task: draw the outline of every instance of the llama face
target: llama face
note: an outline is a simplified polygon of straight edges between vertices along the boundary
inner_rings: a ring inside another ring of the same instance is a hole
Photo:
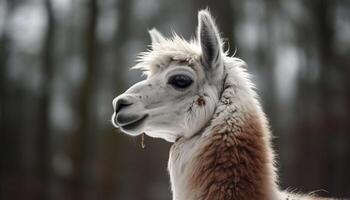
[[[143,54],[140,63],[136,66],[145,70],[148,76],[146,80],[137,83],[130,88],[124,93],[113,100],[113,104],[115,111],[112,117],[113,124],[124,132],[130,135],[139,135],[143,132],[152,137],[162,138],[173,143],[178,137],[190,137],[197,133],[206,124],[213,114],[216,103],[218,102],[223,83],[223,55],[221,45],[221,41],[216,27],[210,15],[206,10],[199,13],[198,40],[189,43],[181,39],[177,36],[171,39],[164,38],[159,32],[154,29],[150,31],[152,42],[152,50]]]

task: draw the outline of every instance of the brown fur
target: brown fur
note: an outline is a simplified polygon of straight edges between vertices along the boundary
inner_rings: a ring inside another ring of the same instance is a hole
[[[204,140],[205,144],[198,155],[194,162],[193,178],[191,179],[190,186],[192,190],[201,190],[199,199],[208,200],[251,200],[255,199],[262,200],[268,200],[267,192],[269,183],[268,180],[270,175],[268,168],[269,161],[267,145],[263,137],[265,129],[261,125],[257,116],[251,116],[245,120],[244,126],[231,125],[231,130],[224,133],[220,132],[221,127],[228,126],[226,123],[214,127],[213,133]]]
[[[206,104],[205,100],[203,96],[199,96],[199,99],[198,97],[196,104],[197,102],[198,107],[199,105],[200,107],[205,105]]]

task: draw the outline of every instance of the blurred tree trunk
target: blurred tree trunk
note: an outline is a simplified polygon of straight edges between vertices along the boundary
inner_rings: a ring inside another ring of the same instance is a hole
[[[6,143],[4,139],[9,135],[7,132],[9,127],[6,125],[8,125],[7,120],[9,120],[8,116],[6,115],[8,114],[7,109],[7,93],[8,89],[7,88],[11,86],[7,84],[7,65],[10,45],[9,44],[10,40],[7,32],[9,27],[9,23],[8,20],[9,16],[12,11],[12,9],[8,9],[9,5],[5,10],[6,10],[2,32],[0,34],[0,122],[2,139],[0,140],[2,145],[1,146],[0,144],[1,148],[5,148],[1,151],[2,158],[7,155],[2,155],[6,150]],[[5,159],[1,159],[1,169],[4,167],[5,163],[3,163]],[[0,170],[1,173],[2,171],[3,170]]]
[[[9,199],[14,195],[9,192],[10,187],[9,180],[17,174],[19,159],[18,155],[19,153],[18,129],[16,117],[18,113],[12,111],[18,108],[13,98],[16,85],[10,83],[8,79],[8,59],[11,54],[12,45],[11,44],[11,38],[9,34],[11,26],[11,16],[17,4],[17,0],[4,0],[6,14],[4,14],[2,31],[0,34],[0,137],[1,135],[0,144],[0,155],[1,159],[0,164],[0,199]]]
[[[83,37],[85,46],[83,49],[85,64],[86,65],[85,76],[82,82],[78,99],[77,112],[78,119],[77,130],[73,142],[72,147],[75,154],[73,159],[74,165],[74,179],[73,181],[75,185],[72,189],[78,192],[72,199],[98,199],[97,194],[98,188],[96,182],[97,181],[96,174],[97,174],[96,167],[96,153],[97,149],[96,122],[94,117],[96,113],[94,111],[95,106],[94,95],[96,91],[96,83],[98,74],[97,61],[97,51],[96,30],[98,14],[98,9],[97,0],[90,0],[85,3],[87,10],[86,27],[84,32],[85,36]]]
[[[318,167],[318,173],[315,182],[321,188],[328,188],[329,192],[334,194],[345,195],[340,193],[343,186],[339,181],[333,181],[336,180],[334,176],[331,172],[336,170],[335,168],[338,156],[335,149],[339,146],[341,146],[337,140],[342,137],[344,130],[349,130],[349,125],[343,118],[341,113],[338,109],[339,99],[346,98],[345,96],[348,91],[340,89],[344,87],[346,88],[348,77],[346,77],[346,67],[338,64],[337,59],[335,41],[336,16],[335,14],[336,10],[335,3],[329,0],[320,0],[312,5],[312,13],[315,17],[317,38],[318,42],[317,46],[320,63],[319,77],[319,81],[317,85],[318,96],[320,103],[319,105],[322,110],[319,123],[315,132],[319,141],[315,148],[315,152],[323,152],[316,155],[318,162],[314,167]],[[339,169],[343,169],[341,173],[346,177],[350,175],[346,168],[337,168]],[[339,159],[341,160],[345,160],[349,161],[349,157],[345,155]]]
[[[131,13],[132,15],[132,7],[134,0],[120,0],[117,5],[118,13],[117,17],[118,21],[118,25],[114,40],[114,44],[113,45],[115,48],[115,64],[116,68],[114,75],[115,84],[117,88],[116,88],[118,93],[123,91],[122,90],[126,87],[124,87],[124,77],[122,73],[122,68],[125,68],[126,60],[124,55],[122,54],[125,52],[125,48],[124,48],[126,44],[130,38],[130,35],[132,31],[130,26],[132,25],[132,21],[131,23],[132,18]]]
[[[305,7],[309,14],[310,20],[313,24],[305,24],[305,28],[301,30],[300,38],[304,38],[306,34],[313,35],[313,38],[305,38],[302,46],[305,50],[311,61],[313,57],[319,63],[316,67],[314,63],[308,63],[307,76],[300,80],[299,85],[299,97],[298,101],[300,110],[298,120],[299,127],[297,127],[296,138],[298,146],[297,150],[295,174],[299,174],[294,184],[303,183],[305,191],[315,190],[321,188],[330,188],[329,173],[330,154],[332,150],[331,145],[331,137],[336,135],[337,130],[334,126],[334,120],[336,117],[331,110],[332,102],[334,102],[334,97],[332,94],[331,81],[330,76],[332,72],[334,58],[333,54],[334,34],[334,4],[328,0],[315,1],[305,2]],[[318,72],[317,82],[309,82],[315,74],[310,74]],[[305,30],[309,33],[304,33]]]
[[[7,59],[9,52],[9,39],[6,30],[7,26],[4,25],[4,28],[0,36],[0,128],[1,132],[0,147],[0,154],[1,159],[0,164],[0,181],[6,181],[6,175],[8,174],[9,166],[14,163],[14,158],[13,151],[11,151],[13,147],[12,145],[13,139],[12,140],[13,135],[10,134],[9,125],[9,121],[10,119],[8,115],[9,111],[8,110],[8,88],[6,73],[7,75]],[[6,199],[6,190],[3,183],[1,183],[0,188],[0,199]],[[4,20],[7,25],[7,17]]]
[[[330,170],[329,170],[332,149],[330,141],[338,132],[337,124],[335,121],[337,118],[336,114],[332,111],[332,107],[335,102],[336,95],[332,95],[332,84],[331,75],[335,67],[334,62],[333,46],[334,42],[334,2],[327,0],[321,0],[314,4],[314,13],[316,20],[316,30],[319,35],[318,39],[319,43],[318,45],[320,61],[320,76],[317,90],[319,91],[320,105],[323,110],[320,121],[319,130],[315,133],[320,133],[318,136],[320,142],[319,142],[315,152],[325,152],[319,155],[318,166],[320,170],[319,173],[319,177],[324,177],[319,180],[316,179],[316,183],[320,184],[322,188],[331,188],[330,175]]]
[[[333,91],[337,91],[336,100],[333,104],[333,112],[337,112],[336,127],[332,127],[337,130],[337,136],[330,135],[333,141],[331,148],[332,148],[332,158],[329,170],[332,172],[327,180],[330,187],[334,192],[336,194],[340,194],[344,197],[350,197],[350,182],[345,177],[350,177],[350,161],[349,157],[350,153],[350,139],[349,135],[350,125],[350,81],[349,77],[350,73],[350,59],[349,54],[350,46],[339,42],[339,39],[338,42],[333,44],[332,49],[332,62],[335,67],[333,68],[337,73],[332,73],[333,81],[336,76],[336,84],[333,83]],[[350,2],[345,0],[338,0],[333,7],[334,12],[339,12],[339,7],[350,11]],[[338,34],[342,29],[333,24],[333,33],[336,41]],[[347,12],[347,23],[350,23],[350,12]],[[338,18],[337,13],[332,13],[335,20]],[[347,47],[345,51],[338,47],[340,46]],[[341,110],[337,109],[341,106]],[[337,175],[341,173],[341,176]],[[329,184],[331,183],[337,183],[335,184]]]
[[[39,116],[39,124],[38,151],[38,168],[37,168],[40,182],[41,181],[42,188],[43,190],[40,199],[45,200],[51,199],[50,193],[51,189],[52,168],[51,164],[52,158],[52,146],[50,124],[50,115],[51,95],[53,78],[54,58],[54,41],[55,25],[56,27],[54,12],[52,5],[51,0],[45,0],[44,2],[47,14],[47,22],[46,33],[43,44],[42,53],[42,86],[41,91],[42,93],[39,102],[40,109]]]
[[[277,19],[276,19],[279,15],[280,6],[278,0],[270,0],[264,2],[265,8],[264,12],[266,20],[261,20],[260,23],[266,23],[265,26],[267,27],[265,40],[261,42],[257,49],[256,55],[260,63],[259,64],[258,69],[262,75],[265,88],[268,88],[263,95],[264,102],[270,102],[264,104],[264,108],[269,114],[269,121],[272,127],[278,128],[277,125],[278,106],[276,98],[276,82],[277,82],[274,76],[274,72],[276,68],[276,56],[278,56],[277,49],[277,29],[275,26]],[[264,37],[260,37],[261,40]]]

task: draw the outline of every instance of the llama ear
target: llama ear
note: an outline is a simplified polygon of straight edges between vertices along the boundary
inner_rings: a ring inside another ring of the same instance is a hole
[[[199,41],[200,47],[201,45],[202,54],[201,59],[202,63],[207,70],[211,70],[215,69],[221,65],[222,55],[222,47],[221,42],[220,35],[216,26],[214,20],[208,10],[201,10],[198,14],[198,28],[197,37]]]
[[[153,28],[150,31],[149,29],[149,33],[151,38],[152,46],[154,46],[154,45],[159,43],[165,40],[165,38],[163,36],[157,29]]]

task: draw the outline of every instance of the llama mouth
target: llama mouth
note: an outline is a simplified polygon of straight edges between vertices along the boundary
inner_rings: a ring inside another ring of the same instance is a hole
[[[130,131],[134,130],[140,126],[145,120],[148,116],[148,114],[146,114],[138,120],[133,122],[132,123],[121,126],[119,127],[124,131]]]

